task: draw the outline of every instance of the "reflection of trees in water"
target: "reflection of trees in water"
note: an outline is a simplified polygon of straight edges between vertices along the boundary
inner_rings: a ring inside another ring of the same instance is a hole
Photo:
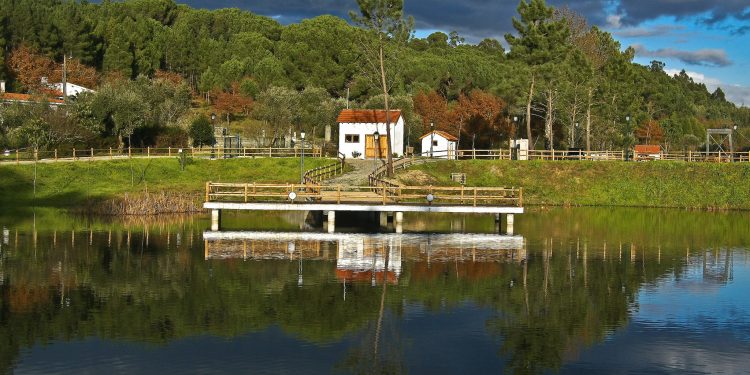
[[[102,231],[53,232],[42,235],[10,231],[0,259],[0,338],[0,367],[10,369],[20,349],[50,339],[77,339],[94,336],[113,339],[164,343],[189,335],[204,334],[232,337],[277,325],[293,336],[315,343],[335,342],[354,332],[358,342],[339,367],[362,373],[378,372],[393,373],[404,371],[403,343],[398,328],[402,300],[415,301],[429,310],[447,309],[467,301],[498,311],[498,315],[487,322],[488,331],[503,338],[501,352],[509,357],[508,367],[520,373],[555,369],[585,346],[601,341],[607,333],[627,323],[629,310],[641,285],[673,273],[678,279],[687,265],[703,271],[707,280],[731,280],[733,260],[727,250],[715,250],[710,254],[673,247],[666,251],[628,244],[590,245],[585,241],[560,243],[560,238],[532,244],[526,263],[504,253],[484,253],[484,258],[467,251],[439,249],[425,253],[417,248],[404,251],[415,256],[404,259],[400,285],[347,284],[347,301],[342,300],[341,285],[330,282],[336,278],[333,251],[325,256],[325,248],[297,246],[296,250],[303,255],[304,288],[297,285],[301,262],[298,256],[260,262],[240,259],[204,261],[201,237],[188,229],[151,227],[151,232],[122,230]]]
[[[380,302],[376,319],[369,322],[367,326],[357,339],[357,344],[351,347],[345,358],[337,367],[350,373],[359,374],[399,374],[407,372],[400,333],[396,326],[397,318],[386,311],[386,301],[389,282],[385,277],[381,285]],[[384,257],[384,269],[388,270],[392,249],[382,246],[379,253]]]

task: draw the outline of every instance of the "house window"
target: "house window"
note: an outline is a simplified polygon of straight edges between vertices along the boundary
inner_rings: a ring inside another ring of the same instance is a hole
[[[433,140],[432,143],[433,146],[438,146],[438,142],[437,140]]]
[[[345,143],[359,143],[360,141],[360,136],[357,134],[346,134],[345,137]]]

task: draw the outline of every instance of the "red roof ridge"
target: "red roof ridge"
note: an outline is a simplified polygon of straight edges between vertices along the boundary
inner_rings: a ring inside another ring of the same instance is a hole
[[[381,109],[344,109],[339,114],[336,121],[338,123],[386,123],[386,111]],[[393,123],[397,122],[402,115],[402,111],[399,109],[390,109],[390,118]]]
[[[439,130],[435,130],[432,132],[430,132],[424,135],[419,138],[420,140],[425,138],[434,132],[436,134],[441,136],[446,139],[450,141],[458,141],[458,138],[447,132]]]
[[[28,94],[14,93],[5,92],[0,94],[3,100],[17,101],[36,102],[36,97],[32,95]],[[51,98],[44,98],[50,103],[63,104],[65,101],[57,99]]]

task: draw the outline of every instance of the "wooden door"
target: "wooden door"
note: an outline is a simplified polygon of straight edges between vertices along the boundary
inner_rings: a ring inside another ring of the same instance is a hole
[[[380,154],[379,158],[387,158],[387,150],[388,140],[387,136],[381,135],[379,137],[379,141],[380,145],[378,146],[375,141],[374,135],[365,135],[365,157],[368,159],[373,159],[378,158],[378,150]]]

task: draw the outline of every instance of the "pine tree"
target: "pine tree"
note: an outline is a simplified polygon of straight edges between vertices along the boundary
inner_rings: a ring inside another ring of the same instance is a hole
[[[537,88],[553,77],[547,72],[558,63],[565,60],[569,49],[567,41],[569,30],[564,22],[553,18],[554,10],[546,5],[545,0],[521,0],[517,10],[521,19],[513,18],[513,25],[519,35],[506,34],[505,38],[511,48],[509,58],[520,61],[529,66],[529,74],[528,91],[526,105],[526,129],[529,140],[532,145],[531,120],[533,99]]]

